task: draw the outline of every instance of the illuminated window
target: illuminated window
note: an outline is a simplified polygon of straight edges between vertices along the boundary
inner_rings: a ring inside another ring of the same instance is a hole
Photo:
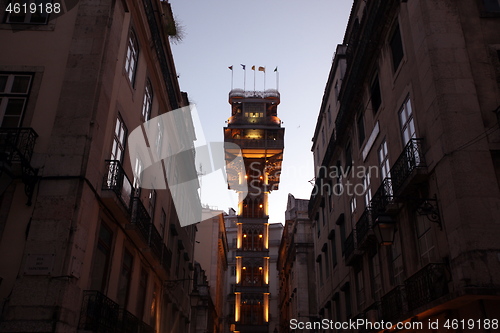
[[[146,83],[144,95],[143,99],[142,116],[144,120],[144,121],[148,121],[151,117],[152,104],[153,98],[153,91],[151,83],[149,79],[148,79]]]

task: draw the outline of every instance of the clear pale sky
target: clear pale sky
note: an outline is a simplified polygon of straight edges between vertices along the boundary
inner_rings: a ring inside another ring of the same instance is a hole
[[[293,194],[296,198],[309,199],[312,187],[308,181],[314,177],[312,147],[312,139],[321,102],[336,46],[342,42],[352,3],[352,0],[310,0],[306,1],[290,0],[170,0],[174,15],[186,33],[183,40],[172,47],[181,89],[187,92],[191,102],[195,103],[207,141],[223,142],[223,128],[231,110],[228,101],[228,94],[231,88],[231,72],[227,67],[233,65],[234,88],[243,88],[243,71],[240,64],[246,64],[246,90],[253,90],[254,72],[250,69],[252,65],[266,67],[265,89],[276,89],[276,76],[273,70],[278,66],[281,103],[278,108],[278,114],[285,128],[285,149],[279,190],[271,192],[269,199],[270,223],[283,222],[288,193]],[[227,195],[228,190],[222,188],[210,192],[202,191],[202,202],[226,211],[227,207],[216,199]],[[256,90],[264,90],[264,74],[256,71]]]

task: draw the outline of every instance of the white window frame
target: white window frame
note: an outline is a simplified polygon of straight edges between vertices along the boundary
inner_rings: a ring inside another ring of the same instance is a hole
[[[125,71],[130,82],[132,86],[134,86],[137,67],[139,55],[139,45],[137,37],[133,29],[130,29],[127,44],[127,49],[125,63]]]
[[[26,108],[32,82],[33,82],[33,75],[25,73],[0,73],[1,80],[0,83],[5,81],[5,85],[0,86],[0,126],[5,128],[5,120],[9,118],[13,119],[18,118],[16,126],[8,126],[11,127],[21,127]],[[21,110],[19,114],[11,115],[8,114],[9,105],[12,106],[10,103],[17,100],[21,102],[22,104]],[[28,78],[28,83],[27,83],[24,91],[16,91],[16,78]]]
[[[19,2],[21,11],[17,13],[12,12],[8,13],[5,23],[12,24],[20,24],[41,25],[45,25],[48,23],[50,14],[46,13],[47,4],[52,4],[52,0],[13,0],[9,3],[13,5]],[[37,10],[33,13],[31,13],[30,8],[30,4],[35,3],[37,6]],[[37,13],[39,15],[38,17],[44,18],[43,22],[32,22],[32,19],[37,17]],[[11,20],[12,17],[24,17],[22,21]],[[42,6],[43,12],[40,12],[40,3]],[[26,13],[23,5],[26,3]]]

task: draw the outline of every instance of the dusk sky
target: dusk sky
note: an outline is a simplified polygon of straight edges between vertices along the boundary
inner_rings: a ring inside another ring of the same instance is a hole
[[[195,103],[207,141],[223,142],[223,129],[231,111],[227,96],[231,88],[231,72],[228,67],[233,66],[233,88],[244,88],[244,72],[240,64],[246,65],[246,90],[254,90],[254,73],[251,69],[252,65],[266,67],[265,89],[275,89],[277,84],[274,69],[278,66],[281,103],[277,109],[285,130],[285,145],[280,186],[279,191],[274,191],[269,195],[270,223],[283,222],[289,192],[297,198],[308,199],[313,186],[308,182],[314,177],[313,160],[311,149],[313,134],[327,78],[336,46],[342,42],[352,2],[348,0],[312,0],[308,1],[288,0],[254,0],[250,1],[230,0],[170,0],[175,18],[183,28],[185,36],[181,42],[173,46],[174,59],[182,91],[188,92],[191,103]],[[227,188],[216,189],[214,193],[202,192],[202,202],[226,211],[228,207],[218,199],[227,195]],[[264,90],[264,73],[256,71],[256,90]]]

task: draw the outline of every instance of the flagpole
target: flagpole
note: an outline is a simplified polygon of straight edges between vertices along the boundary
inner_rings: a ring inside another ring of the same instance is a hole
[[[245,92],[246,88],[246,70],[247,69],[243,68],[244,72],[244,89],[243,89]]]
[[[234,74],[233,69],[232,67],[234,66],[231,66],[231,90],[233,90],[233,80]]]
[[[256,70],[254,65],[253,68],[252,68],[254,72],[254,94],[256,90],[255,86],[256,80]]]
[[[266,80],[266,73],[264,69],[264,90],[265,92]]]

